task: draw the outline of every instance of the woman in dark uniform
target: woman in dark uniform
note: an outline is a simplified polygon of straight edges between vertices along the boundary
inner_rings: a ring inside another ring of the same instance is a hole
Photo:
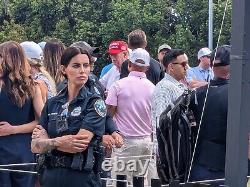
[[[96,152],[100,146],[99,144],[105,129],[106,111],[106,107],[104,101],[97,95],[92,93],[85,87],[90,71],[90,56],[88,52],[80,48],[70,47],[66,49],[61,58],[62,72],[67,79],[67,87],[62,90],[57,96],[48,100],[42,112],[40,122],[41,127],[37,126],[33,133],[32,146],[33,153],[41,153],[38,159],[39,172],[40,176],[40,182],[42,187],[97,187],[101,186],[100,179],[96,171],[101,160]],[[36,131],[38,132],[43,128],[45,129],[44,133],[36,137]]]
[[[42,99],[40,88],[32,79],[30,75],[30,67],[21,46],[17,43],[13,41],[9,41],[1,44],[0,47],[0,165],[26,163],[34,162],[34,156],[30,149],[31,133],[38,122],[34,120],[36,115],[39,116],[44,105]],[[34,175],[15,172],[7,172],[0,171],[0,187],[34,187],[35,184]]]

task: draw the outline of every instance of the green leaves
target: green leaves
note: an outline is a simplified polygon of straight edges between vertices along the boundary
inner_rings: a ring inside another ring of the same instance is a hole
[[[26,37],[24,28],[20,25],[19,24],[15,24],[13,20],[9,21],[11,22],[4,21],[3,25],[1,26],[0,37],[0,43],[11,40],[15,41],[20,42],[27,39]]]
[[[176,48],[183,48],[189,55],[191,64],[196,64],[196,53],[200,48],[208,45],[208,0],[118,0],[14,0],[10,1],[1,1],[0,23],[0,41],[14,40],[18,41],[27,40],[32,40],[39,42],[47,38],[55,37],[62,40],[67,46],[73,42],[81,40],[88,41],[91,45],[100,46],[104,55],[111,40],[119,39],[127,41],[127,35],[133,30],[139,28],[143,29],[147,33],[148,44],[147,48],[152,55],[156,57],[157,49],[159,45],[166,43]],[[216,45],[220,28],[226,0],[214,1],[214,45]],[[220,44],[229,44],[230,40],[231,16],[231,3],[230,1],[223,29]]]

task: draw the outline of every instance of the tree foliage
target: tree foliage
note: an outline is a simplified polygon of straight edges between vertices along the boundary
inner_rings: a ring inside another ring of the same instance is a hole
[[[196,54],[198,49],[208,45],[208,1],[206,0],[111,0],[1,0],[0,9],[0,42],[11,40],[21,41],[26,40],[32,40],[38,42],[54,37],[61,39],[67,46],[73,42],[81,40],[86,41],[95,46],[99,46],[104,55],[110,41],[116,39],[121,39],[126,41],[128,33],[137,28],[141,28],[146,32],[148,41],[148,49],[153,56],[157,54],[157,49],[160,44],[167,43],[176,48],[182,48],[186,50],[191,60],[191,64],[196,62]],[[226,0],[219,0],[214,3],[214,48],[217,42],[222,20]],[[231,3],[230,1],[226,14],[221,37],[220,44],[229,44],[230,40],[231,14]]]

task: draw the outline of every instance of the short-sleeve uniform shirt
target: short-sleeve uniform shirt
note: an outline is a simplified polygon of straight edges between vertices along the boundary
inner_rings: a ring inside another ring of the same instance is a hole
[[[48,134],[51,138],[71,134],[77,134],[80,129],[85,129],[91,131],[93,134],[101,137],[104,133],[105,128],[106,112],[106,107],[104,102],[99,96],[89,92],[87,88],[83,87],[80,91],[77,97],[71,102],[67,104],[67,87],[61,91],[58,95],[48,100],[42,112],[40,120],[40,124],[47,130]]]

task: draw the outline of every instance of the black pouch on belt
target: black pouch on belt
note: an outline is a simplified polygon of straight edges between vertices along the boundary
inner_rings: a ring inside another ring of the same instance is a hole
[[[80,172],[83,168],[84,159],[84,155],[81,153],[76,153],[73,157],[72,163],[71,164],[71,168],[75,170],[80,170]]]

